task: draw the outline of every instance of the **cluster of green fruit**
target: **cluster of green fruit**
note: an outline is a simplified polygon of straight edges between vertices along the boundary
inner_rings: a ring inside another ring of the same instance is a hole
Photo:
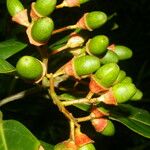
[[[89,78],[90,80],[88,84],[90,92],[96,95],[97,102],[99,102],[98,105],[94,105],[90,112],[91,122],[96,131],[104,135],[109,136],[113,135],[115,130],[113,123],[108,119],[109,111],[99,105],[101,102],[107,105],[117,105],[125,102],[129,100],[137,101],[136,100],[141,100],[143,93],[132,83],[132,79],[126,75],[125,71],[121,70],[117,63],[121,60],[125,60],[132,57],[132,50],[126,46],[120,45],[110,44],[109,39],[106,35],[98,35],[90,39],[85,43],[85,39],[81,35],[75,34],[71,34],[70,38],[67,43],[65,47],[60,50],[68,48],[70,49],[70,51],[74,56],[62,69],[63,73],[69,77],[71,76],[74,78],[78,79],[79,83],[83,78]],[[31,5],[30,16],[32,21],[30,24],[28,17],[27,12],[19,0],[7,0],[7,6],[8,10],[12,17],[12,20],[18,23],[27,27],[27,33],[30,43],[37,46],[45,45],[48,41],[53,33],[54,27],[54,23],[52,19],[48,16],[57,8],[78,6],[90,0],[65,0],[60,4],[56,6],[58,0],[38,0]],[[41,81],[46,74],[43,63],[35,57],[29,56],[23,56],[18,60],[16,67],[17,74],[23,79],[37,83]],[[67,29],[78,29],[91,31],[100,27],[107,22],[107,16],[104,12],[98,11],[94,11],[86,13],[79,19],[75,25],[68,26]],[[54,149],[59,150],[65,149],[66,150],[95,150],[92,140],[82,133],[78,131],[75,135],[75,141],[69,140],[62,142],[56,145]],[[56,50],[52,53],[60,52]]]

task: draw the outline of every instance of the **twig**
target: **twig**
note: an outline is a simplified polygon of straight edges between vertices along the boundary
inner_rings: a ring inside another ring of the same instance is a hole
[[[74,123],[76,127],[79,127],[80,126],[75,119],[71,113],[67,110],[59,99],[55,92],[54,88],[54,84],[53,75],[52,73],[50,76],[49,74],[50,80],[50,86],[49,93],[52,99],[53,99],[53,103],[57,105],[59,109],[68,119]]]
[[[58,29],[54,30],[52,33],[52,35],[63,32],[67,30],[70,30],[78,28],[75,26],[77,25],[71,25]]]
[[[94,118],[90,115],[89,115],[85,117],[76,118],[77,122],[83,122],[88,121]]]
[[[0,101],[0,107],[10,102],[18,100],[24,97],[38,92],[42,90],[44,88],[37,86],[39,87],[36,87],[26,90],[20,92],[11,96],[5,98],[1,100]]]

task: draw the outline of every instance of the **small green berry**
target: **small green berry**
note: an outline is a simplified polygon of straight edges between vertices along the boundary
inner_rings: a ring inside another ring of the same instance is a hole
[[[42,17],[44,18],[40,18],[34,22],[34,23],[31,30],[31,35],[34,40],[38,42],[47,42],[49,39],[51,35],[54,28],[54,25],[53,20],[47,17]]]
[[[123,103],[127,101],[132,97],[133,97],[133,96],[136,92],[136,88],[134,84],[132,83],[119,83],[115,85],[112,87],[112,90],[113,92],[115,99],[116,97],[117,103]]]
[[[89,40],[88,45],[87,43],[87,48],[90,53],[94,55],[98,56],[104,53],[104,51],[105,53],[109,44],[109,40],[107,36],[103,35],[99,35],[97,36],[96,36]]]
[[[114,63],[108,63],[110,64],[106,64],[101,67],[96,71],[95,76],[99,81],[100,84],[105,87],[109,87],[113,84],[116,79],[118,75],[120,70],[118,65]]]
[[[56,5],[57,0],[38,0],[35,2],[35,6],[34,6],[36,11],[41,15],[43,16],[47,16],[51,14],[54,10]]]
[[[122,83],[132,83],[132,78],[128,76],[126,76],[122,81]]]
[[[105,22],[106,24],[107,19],[107,15],[103,12],[99,11],[95,11],[88,13],[86,16],[86,23],[89,28],[93,30],[98,28],[101,27]]]
[[[133,96],[133,98],[132,96],[130,100],[135,101],[141,100],[143,96],[142,90],[141,92],[138,88],[136,92]]]
[[[78,150],[96,150],[93,144],[89,143],[91,144],[87,144],[79,148]]]
[[[61,142],[57,144],[54,146],[54,150],[77,150],[77,147],[74,142],[70,140],[66,140],[66,141]]]
[[[16,68],[18,75],[22,78],[28,80],[35,80],[39,79],[42,75],[43,71],[42,65],[39,60],[31,56],[25,56],[21,57],[17,63]]]
[[[107,124],[103,131],[101,133],[102,135],[109,136],[113,136],[115,132],[115,128],[113,123],[111,122],[113,121],[107,120]]]
[[[101,58],[101,63],[103,64],[114,63],[118,63],[119,59],[117,54],[112,51],[107,51],[107,52],[103,58]]]
[[[91,0],[79,0],[81,5],[82,4],[83,4]]]
[[[20,1],[21,0],[7,0],[7,8],[11,16],[15,16],[15,15],[25,9],[24,8],[24,7]]]
[[[120,71],[117,78],[114,83],[115,84],[122,82],[126,77],[126,72],[122,70],[120,70]]]
[[[118,56],[119,58],[119,60],[123,60],[128,59],[132,57],[132,50],[129,48],[125,46],[120,45],[116,45],[114,51]]]
[[[83,56],[77,57],[76,57],[73,62],[75,70],[75,72],[76,72],[78,76],[91,74],[92,73],[96,71],[100,66],[100,61],[97,57],[88,55]]]

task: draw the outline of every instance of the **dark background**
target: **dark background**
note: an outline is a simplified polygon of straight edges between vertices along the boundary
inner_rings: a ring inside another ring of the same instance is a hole
[[[98,30],[94,31],[94,34],[105,34],[109,36],[111,43],[121,44],[125,45],[129,47],[133,50],[133,58],[129,60],[119,63],[119,64],[127,73],[127,74],[133,78],[133,82],[137,85],[137,87],[143,91],[144,95],[143,100],[133,105],[149,110],[150,112],[150,81],[150,62],[149,58],[150,44],[150,0],[91,0],[89,3],[85,4],[80,8],[74,8],[70,9],[66,8],[56,11],[51,15],[54,20],[57,28],[70,24],[74,24],[79,17],[85,12],[96,10],[100,10],[106,12],[109,16],[114,13],[116,13],[116,16],[108,22],[105,26]],[[21,101],[15,102],[8,104],[1,108],[4,114],[4,119],[14,119],[18,120],[28,127],[38,138],[49,143],[55,144],[60,141],[65,140],[68,134],[68,125],[64,117],[60,114],[55,106],[51,104],[49,104],[49,100],[45,99],[40,95],[31,96],[26,98]],[[134,133],[122,125],[115,122],[116,130],[115,136],[111,137],[105,137],[98,134],[87,124],[83,124],[83,131],[87,132],[96,142],[96,150],[112,150],[110,149],[118,150],[146,150],[150,149],[150,141],[143,137]],[[5,0],[0,0],[0,42],[14,37],[20,38],[20,40],[26,40],[24,30],[25,29],[11,22],[11,18],[7,12],[5,5]],[[0,77],[0,98],[7,97],[7,92],[8,86],[11,79],[6,76]],[[18,81],[16,86],[18,91],[24,88],[30,86],[22,84],[22,81]],[[16,60],[23,54],[19,53],[20,54],[15,55],[15,58],[11,58],[9,61],[15,64]],[[30,0],[24,1],[24,4],[29,7]],[[82,113],[74,108],[72,109],[78,113]],[[32,53],[29,50],[23,53]],[[56,35],[56,39],[60,37]],[[32,47],[27,48],[32,50]],[[20,87],[21,84],[24,87]]]

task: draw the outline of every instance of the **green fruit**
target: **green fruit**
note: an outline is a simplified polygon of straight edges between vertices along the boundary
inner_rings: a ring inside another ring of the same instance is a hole
[[[51,14],[54,10],[56,5],[57,0],[37,0],[34,6],[36,11],[41,15],[43,16],[47,16]]]
[[[78,150],[96,150],[93,144],[89,143],[91,144],[87,144],[79,148]]]
[[[120,71],[117,78],[114,83],[115,84],[122,82],[126,77],[126,72],[122,70],[120,70]]]
[[[102,135],[109,136],[113,136],[115,132],[115,128],[113,123],[111,122],[113,121],[107,120],[107,125],[101,133]]]
[[[77,147],[73,141],[67,140],[65,141],[64,141],[55,145],[54,148],[54,150],[77,150]]]
[[[86,3],[87,2],[91,0],[80,0],[80,4]]]
[[[132,78],[128,76],[126,76],[122,81],[122,83],[132,83]]]
[[[106,24],[107,19],[107,15],[103,12],[99,11],[92,11],[94,12],[87,13],[86,19],[86,23],[89,28],[93,30],[98,28],[101,27],[105,22]]]
[[[24,6],[22,4],[19,0],[7,0],[7,8],[11,16],[15,16],[15,15],[23,10],[24,10]]]
[[[31,35],[34,40],[38,42],[47,42],[49,39],[51,35],[54,28],[54,24],[52,20],[53,19],[51,19],[47,17],[42,17],[44,18],[40,18],[36,21],[34,23],[31,30]]]
[[[100,35],[96,36],[93,38],[89,40],[87,47],[89,52],[94,55],[98,56],[102,54],[106,51],[109,44],[109,40],[107,36],[103,35]]]
[[[119,83],[115,85],[114,85],[112,89],[114,97],[116,98],[118,104],[119,103],[123,103],[127,101],[132,97],[133,97],[133,96],[136,92],[136,88],[134,84],[132,83]]]
[[[114,63],[118,63],[119,59],[117,54],[112,51],[107,51],[107,52],[103,58],[101,58],[101,63],[103,64]]]
[[[133,98],[132,96],[130,100],[135,101],[141,100],[143,96],[142,90],[141,92],[138,88],[136,92],[133,96]]]
[[[31,56],[25,56],[21,57],[17,63],[16,68],[18,74],[21,78],[29,80],[35,80],[39,79],[42,75],[43,71],[42,65],[39,60]]]
[[[119,58],[119,60],[123,60],[128,59],[132,57],[132,50],[127,47],[120,45],[116,45],[114,51],[118,56]]]
[[[95,76],[99,81],[98,81],[101,85],[105,87],[109,87],[113,84],[116,79],[118,75],[120,70],[118,65],[114,63],[108,63],[110,64],[106,64],[101,67],[96,71]]]
[[[100,61],[97,57],[88,55],[86,55],[84,56],[76,57],[73,62],[75,71],[76,72],[78,76],[91,74],[92,73],[96,71],[100,66]]]

